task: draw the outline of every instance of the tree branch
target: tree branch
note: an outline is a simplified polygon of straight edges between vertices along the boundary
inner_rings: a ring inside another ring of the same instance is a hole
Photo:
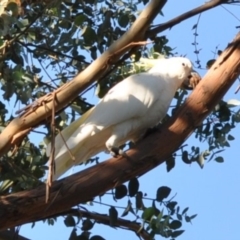
[[[149,37],[152,37],[161,32],[195,15],[227,2],[226,0],[212,0],[199,7],[185,13],[173,19],[150,30],[148,30],[150,24],[163,7],[168,0],[152,0],[146,8],[141,14],[129,30],[118,40],[111,45],[108,50],[104,53],[83,71],[74,78],[71,82],[64,85],[56,91],[55,109],[58,112],[65,107],[78,96],[81,92],[103,76],[109,68],[110,61],[116,63],[121,56],[130,49],[124,47],[135,41],[139,41],[144,40]],[[53,104],[51,94],[48,94],[40,99],[40,104],[34,107],[30,114],[15,118],[3,131],[0,136],[0,156],[7,152],[14,144],[13,140],[15,135],[20,132],[26,133],[26,129],[35,127],[41,124],[51,116]],[[119,49],[123,49],[124,50],[119,52]]]
[[[234,82],[240,73],[240,33],[219,57],[186,101],[171,119],[163,125],[160,131],[150,135],[137,144],[136,147],[127,151],[127,155],[131,160],[121,157],[109,159],[95,166],[91,167],[64,179],[54,182],[50,190],[50,198],[49,203],[45,203],[45,185],[32,190],[15,193],[0,197],[0,229],[6,229],[6,228],[42,219],[57,214],[61,213],[78,204],[86,202],[127,181],[136,176],[140,176],[159,165],[171,156],[191,134],[194,130],[206,117],[214,108]]]
[[[206,11],[210,9],[218,6],[225,3],[227,4],[227,0],[211,0],[200,6],[182,14],[174,18],[169,21],[154,27],[154,28],[146,32],[147,36],[151,38],[159,33],[164,31],[169,28],[171,28],[176,25],[183,21],[196,15]]]
[[[74,216],[82,218],[82,217],[87,218],[93,219],[95,222],[109,226],[110,226],[110,219],[108,215],[95,213],[82,210],[78,209],[71,209],[69,210],[64,212],[57,216],[70,214]],[[133,221],[126,220],[121,218],[117,218],[117,219],[111,227],[114,227],[123,228],[123,229],[132,231],[142,238],[143,239],[149,240],[150,238],[149,234],[144,229],[143,227],[141,230],[141,224]],[[50,216],[52,217],[56,217],[56,215],[54,216]]]
[[[24,238],[26,237],[19,235],[16,231],[15,233],[14,229],[12,229],[8,230],[0,231],[0,239],[3,240],[15,240],[13,239],[20,240],[31,240],[27,238]]]
[[[54,103],[56,111],[63,109],[67,104],[73,100],[86,88],[101,77],[106,71],[109,68],[110,62],[116,62],[125,52],[129,51],[132,47],[128,48],[125,47],[134,42],[144,40],[145,34],[151,23],[156,16],[160,11],[167,1],[168,0],[151,0],[147,7],[145,8],[129,30],[119,39],[112,44],[106,52],[105,52],[83,71],[76,76],[71,82],[67,83],[61,87],[55,92],[57,101],[53,101],[51,94],[48,94],[40,100],[38,101],[39,105],[27,114],[16,118],[4,129],[0,136],[0,156],[9,150],[14,144],[13,140],[16,133],[23,132],[27,129],[37,126],[51,116],[53,105]]]

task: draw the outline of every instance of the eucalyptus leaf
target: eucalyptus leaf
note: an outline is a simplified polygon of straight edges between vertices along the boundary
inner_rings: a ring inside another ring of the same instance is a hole
[[[233,107],[240,106],[240,100],[236,99],[231,99],[227,101],[228,108],[229,107]]]

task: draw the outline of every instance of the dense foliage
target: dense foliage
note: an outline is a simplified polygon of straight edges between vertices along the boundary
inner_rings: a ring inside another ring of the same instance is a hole
[[[16,1],[2,1],[2,8],[0,14],[0,76],[2,95],[0,99],[0,129],[4,129],[14,117],[16,111],[33,102],[40,97],[55,90],[60,86],[69,81],[79,72],[84,69],[101,54],[128,29],[138,16],[140,10],[147,4],[148,0],[128,1],[97,1],[93,0],[59,1]],[[113,206],[109,202],[109,226],[122,226],[118,221],[119,217],[124,219],[131,214],[130,219],[137,223],[139,227],[139,234],[143,228],[153,237],[157,235],[174,239],[183,233],[182,226],[183,221],[190,222],[197,216],[188,213],[188,208],[181,209],[177,202],[177,197],[170,196],[171,188],[162,185],[156,191],[156,197],[150,199],[146,197],[139,185],[138,179],[134,178],[126,184],[119,186],[109,193],[115,201],[126,197],[128,201],[126,208],[122,211]],[[43,126],[34,131],[15,148],[8,152],[0,161],[0,194],[4,195],[36,187],[46,180],[47,160],[43,140],[51,139],[50,121],[46,120]],[[227,102],[221,101],[213,112],[201,125],[196,127],[195,136],[200,142],[207,142],[208,146],[206,150],[200,151],[200,147],[192,146],[181,148],[178,155],[187,164],[197,161],[202,167],[205,159],[223,162],[223,158],[218,154],[231,144],[229,143],[235,138],[231,134],[231,130],[240,120],[240,110],[232,107],[238,106],[240,102],[234,101]],[[138,48],[131,56],[110,69],[94,86],[96,95],[100,98],[115,84],[134,72],[147,70],[138,64],[140,57],[151,58],[157,58],[159,54],[167,56],[174,55],[166,36],[158,35],[153,38],[153,44]],[[90,231],[98,221],[93,216],[82,217],[70,212],[65,218],[65,225],[74,228],[69,239],[103,239],[103,237],[90,235]],[[55,120],[56,132],[60,131],[77,118],[92,106],[92,105],[82,92],[66,109],[57,115]],[[187,94],[187,90],[181,90],[176,94],[175,105],[168,114],[171,115],[174,111],[184,100]],[[175,152],[167,162],[167,171],[173,169],[176,156]],[[48,219],[49,224],[54,224],[55,218]],[[76,231],[78,225],[82,226],[80,231]],[[97,157],[88,162],[97,162]],[[13,108],[9,109],[7,100]],[[104,195],[100,200],[104,202]]]

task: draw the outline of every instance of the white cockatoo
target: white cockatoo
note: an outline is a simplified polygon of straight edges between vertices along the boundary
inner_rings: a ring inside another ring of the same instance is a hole
[[[113,87],[96,106],[92,108],[71,124],[55,137],[55,174],[54,179],[56,179],[64,173],[74,165],[84,162],[100,152],[108,150],[112,153],[117,153],[118,147],[130,140],[135,142],[144,135],[147,129],[153,127],[161,121],[165,116],[176,91],[189,76],[192,70],[192,65],[189,59],[181,57],[174,57],[167,59],[160,59],[154,62],[154,65],[148,72],[131,75]],[[50,156],[51,148],[51,144],[47,145],[47,155]]]

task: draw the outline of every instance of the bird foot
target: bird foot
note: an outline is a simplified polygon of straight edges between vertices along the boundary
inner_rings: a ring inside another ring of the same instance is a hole
[[[110,152],[110,154],[114,157],[116,157],[121,156],[126,157],[127,155],[123,150],[117,147],[111,147]]]
[[[122,156],[123,157],[132,162],[131,158],[120,148],[116,147],[112,147],[110,150],[110,154],[114,157]]]

